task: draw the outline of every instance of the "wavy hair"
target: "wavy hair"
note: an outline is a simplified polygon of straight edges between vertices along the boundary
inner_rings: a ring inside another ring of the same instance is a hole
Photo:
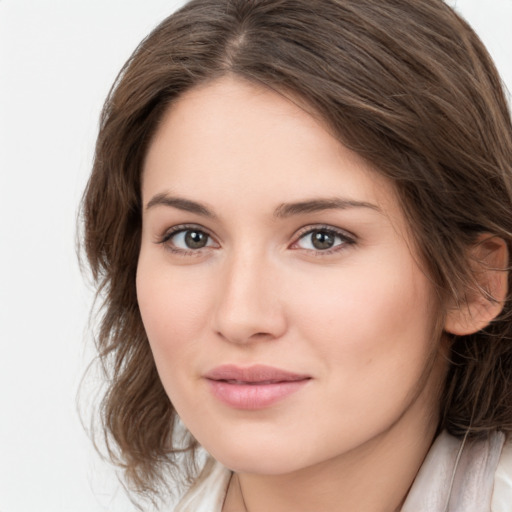
[[[330,126],[341,142],[359,154],[394,183],[417,246],[441,301],[453,298],[462,301],[463,293],[474,281],[466,250],[482,232],[502,238],[512,251],[512,130],[510,114],[498,73],[481,41],[467,23],[441,0],[201,0],[193,0],[161,23],[138,47],[120,73],[107,98],[102,113],[93,169],[82,201],[83,247],[98,290],[99,320],[95,340],[108,386],[99,410],[110,456],[125,469],[127,478],[134,490],[151,496],[162,482],[165,469],[172,466],[183,452],[193,455],[197,444],[192,438],[177,443],[175,433],[176,413],[159,380],[137,304],[135,280],[141,233],[141,168],[148,147],[165,111],[187,90],[228,73],[300,98]],[[512,358],[511,281],[502,314],[482,332],[452,339],[451,362],[442,400],[439,426],[456,435],[483,435],[492,430],[512,431]]]

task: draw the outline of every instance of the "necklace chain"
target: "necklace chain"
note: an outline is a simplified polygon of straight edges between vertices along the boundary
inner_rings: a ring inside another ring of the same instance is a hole
[[[237,473],[233,474],[236,478],[241,499],[244,509],[242,512],[249,512],[246,504],[241,486],[240,478],[239,477]],[[403,501],[402,504],[397,508],[395,512],[400,512]],[[405,497],[404,500],[405,502]]]
[[[238,475],[239,474],[236,474],[237,484],[238,482],[238,487],[239,491],[243,506],[244,506],[244,512],[249,512],[246,504],[241,486],[240,479]]]

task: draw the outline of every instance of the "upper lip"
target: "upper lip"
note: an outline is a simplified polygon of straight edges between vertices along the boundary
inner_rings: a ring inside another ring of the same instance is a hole
[[[236,383],[257,383],[266,384],[284,382],[290,382],[311,379],[309,375],[296,373],[273,367],[264,365],[254,365],[247,367],[241,367],[230,364],[216,367],[209,371],[204,376],[207,380],[224,381]]]

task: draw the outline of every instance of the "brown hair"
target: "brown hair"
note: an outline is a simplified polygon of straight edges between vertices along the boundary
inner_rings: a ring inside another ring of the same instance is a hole
[[[354,150],[394,182],[428,272],[442,300],[460,297],[473,279],[466,251],[480,232],[501,237],[512,251],[512,131],[510,115],[497,72],[481,41],[466,23],[440,0],[193,0],[158,26],[136,50],[122,70],[107,99],[102,114],[93,171],[83,200],[84,246],[102,302],[101,317],[96,341],[109,386],[101,404],[101,418],[110,453],[125,469],[129,481],[141,492],[154,490],[161,480],[162,470],[176,461],[175,412],[160,383],[138,309],[135,282],[141,227],[140,173],[145,153],[164,111],[187,89],[229,73],[299,97],[329,124],[341,142]],[[501,315],[482,332],[452,339],[452,360],[442,403],[441,426],[456,435],[484,433],[496,429],[512,432],[512,325],[509,275],[509,294]],[[191,438],[183,449],[194,452],[195,443]]]

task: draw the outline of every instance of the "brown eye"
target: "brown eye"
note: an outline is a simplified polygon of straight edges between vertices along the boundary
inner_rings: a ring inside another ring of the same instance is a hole
[[[185,231],[184,241],[187,248],[192,249],[199,249],[204,247],[207,245],[209,237],[206,233],[200,231],[194,230]]]
[[[199,229],[191,228],[186,229],[179,229],[166,235],[162,241],[165,245],[177,251],[190,251],[203,249],[203,248],[215,246],[215,243],[209,234]]]
[[[329,232],[325,231],[315,231],[310,234],[311,238],[311,243],[314,248],[320,250],[324,250],[332,248],[335,245],[336,239],[335,235]]]
[[[323,228],[318,228],[316,229],[312,229],[303,234],[296,243],[296,247],[312,251],[317,251],[319,252],[340,249],[347,245],[354,244],[354,239],[344,234],[344,232],[333,229]]]

